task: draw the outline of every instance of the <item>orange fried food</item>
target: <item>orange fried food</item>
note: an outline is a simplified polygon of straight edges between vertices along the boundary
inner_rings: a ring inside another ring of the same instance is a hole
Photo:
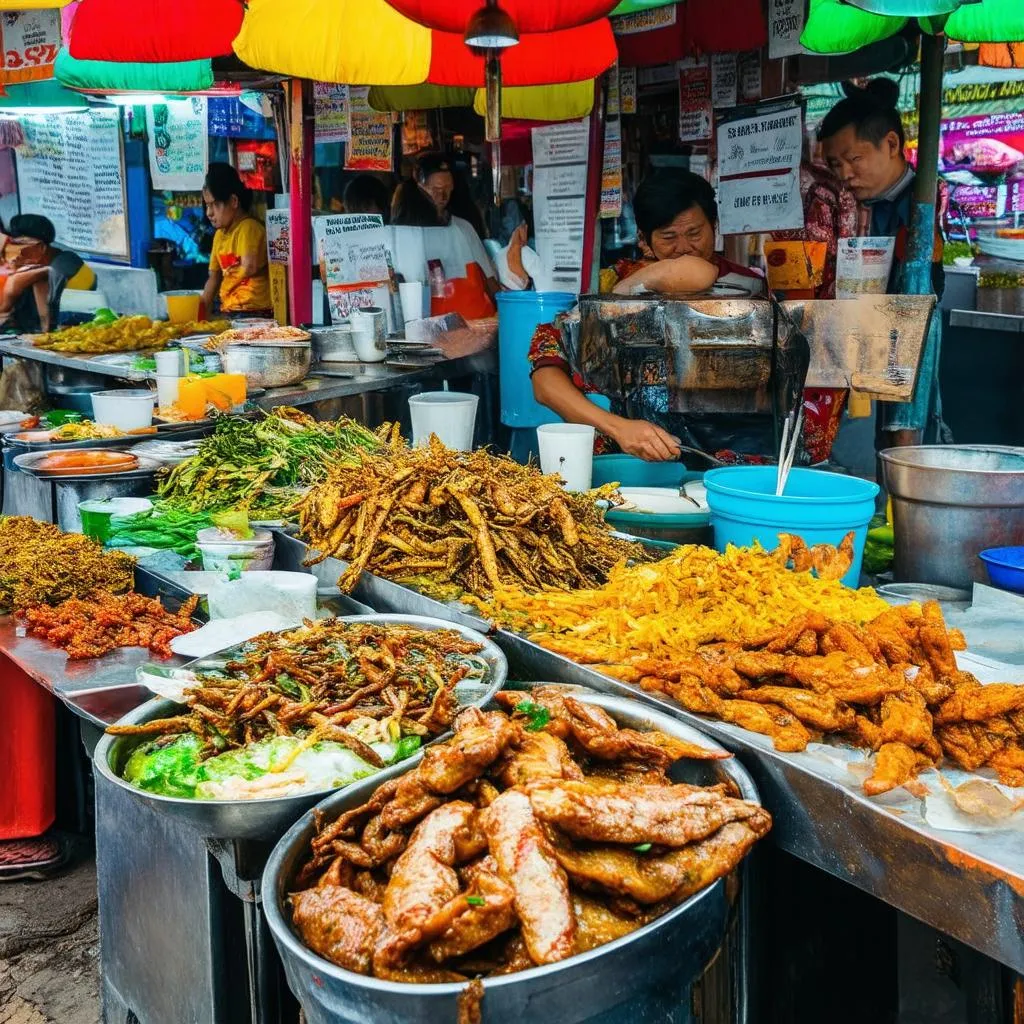
[[[744,700],[730,700],[722,703],[720,716],[723,720],[740,726],[751,731],[769,736],[777,750],[793,752],[804,750],[811,739],[811,735],[803,724],[790,712],[776,705],[762,704]]]
[[[961,688],[939,706],[935,713],[935,722],[940,725],[961,721],[981,722],[1014,711],[1024,708],[1024,685],[1019,685],[1004,683],[994,683],[972,688]]]
[[[989,758],[988,767],[992,768],[997,774],[999,781],[1005,785],[1017,787],[1024,786],[1024,748],[1019,741],[1007,745]]]
[[[791,687],[772,685],[743,690],[739,695],[741,699],[763,704],[775,704],[790,712],[805,724],[815,729],[827,732],[842,732],[854,728],[855,714],[852,708],[840,701],[832,693],[816,693]]]
[[[508,788],[546,779],[582,779],[584,774],[574,760],[564,741],[548,731],[529,732],[521,729],[519,737],[507,750],[500,763],[495,769],[495,777],[500,784]]]
[[[945,753],[961,767],[967,770],[975,770],[982,767],[1005,748],[1010,739],[1005,733],[990,727],[989,723],[969,722],[959,722],[940,726],[936,730],[936,735]]]
[[[331,962],[354,972],[367,973],[371,966],[373,953],[384,926],[384,914],[377,903],[339,885],[324,885],[292,895],[290,899],[293,921],[301,938],[312,950]]]
[[[845,535],[838,548],[825,544],[815,545],[809,548],[799,536],[784,534],[779,535],[778,559],[784,565],[792,564],[795,572],[805,572],[812,568],[820,579],[837,580],[846,574],[852,565],[854,554],[854,532]]]
[[[927,745],[932,738],[932,717],[927,709],[924,698],[917,690],[906,690],[898,694],[889,694],[884,697],[881,706],[881,740],[883,744],[895,742],[917,749]]]
[[[864,782],[865,793],[872,796],[881,794],[903,785],[912,780],[921,768],[929,766],[932,762],[925,756],[903,743],[897,742],[882,743],[876,755],[873,774]]]

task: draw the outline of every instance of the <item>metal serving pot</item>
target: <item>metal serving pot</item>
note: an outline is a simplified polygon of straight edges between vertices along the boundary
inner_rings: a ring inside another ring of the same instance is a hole
[[[534,1019],[563,1024],[621,1019],[622,1009],[629,1005],[628,1020],[671,1020],[690,985],[700,976],[723,941],[728,925],[730,902],[722,878],[651,923],[626,936],[565,961],[484,980],[483,1019],[489,1023]],[[302,1007],[308,1024],[447,1024],[457,1019],[457,999],[465,984],[414,984],[385,981],[351,972],[328,962],[309,950],[293,932],[287,901],[296,873],[307,857],[314,830],[313,812],[308,813],[279,841],[266,866],[262,883],[264,912],[284,965],[289,985]],[[634,701],[567,685],[577,699],[605,708],[621,726],[645,730],[656,729],[712,749],[722,749],[716,742],[683,723]],[[736,783],[744,799],[760,800],[752,779],[735,759],[711,762],[680,761],[671,771],[675,780],[707,785],[728,779]],[[316,812],[329,820],[367,801],[382,781],[379,777],[361,782],[320,803]]]
[[[261,341],[242,344],[228,344],[221,351],[222,366],[226,373],[244,374],[249,384],[255,387],[274,388],[297,383],[305,378],[312,364],[312,342]]]
[[[879,453],[885,486],[892,499],[895,538],[894,551],[895,579],[970,589],[974,581],[985,582],[988,578],[978,553],[986,548],[1024,544],[1024,448],[992,445],[938,445],[886,449]]]
[[[241,800],[208,800],[168,797],[137,788],[122,778],[125,765],[136,747],[150,740],[151,736],[123,736],[103,735],[94,751],[94,768],[106,779],[153,808],[189,825],[205,838],[276,841],[289,824],[324,797],[325,791],[272,798]],[[460,705],[482,705],[501,689],[507,677],[507,662],[504,655],[493,642],[467,627],[433,618],[395,614],[341,617],[344,622],[370,622],[409,625],[428,630],[451,629],[481,646],[480,656],[488,662],[489,670],[484,685],[461,683],[455,688]],[[169,700],[153,699],[119,720],[118,725],[135,725],[181,713],[182,705]],[[221,668],[239,653],[240,645],[217,654],[188,663],[182,671],[202,672]],[[422,755],[418,754],[396,765],[382,769],[367,780],[377,785],[415,765]]]

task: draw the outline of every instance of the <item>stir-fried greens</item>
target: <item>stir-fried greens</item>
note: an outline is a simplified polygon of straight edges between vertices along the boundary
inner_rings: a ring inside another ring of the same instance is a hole
[[[360,454],[381,449],[391,428],[382,428],[380,435],[347,418],[322,423],[294,409],[280,407],[257,421],[228,415],[217,420],[213,434],[201,442],[198,454],[175,467],[159,487],[159,496],[168,506],[190,512],[215,512],[230,509],[244,510],[254,519],[280,519],[306,488],[325,478],[333,463],[357,461]]]

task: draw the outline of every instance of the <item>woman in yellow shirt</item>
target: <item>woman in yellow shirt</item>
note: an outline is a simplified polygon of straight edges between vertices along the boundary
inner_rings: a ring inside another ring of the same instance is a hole
[[[242,182],[236,170],[226,163],[214,163],[209,166],[203,190],[206,215],[216,230],[210,260],[210,274],[201,299],[208,315],[212,312],[215,298],[219,298],[220,312],[227,314],[271,314],[271,304],[265,227],[249,213],[253,194]]]

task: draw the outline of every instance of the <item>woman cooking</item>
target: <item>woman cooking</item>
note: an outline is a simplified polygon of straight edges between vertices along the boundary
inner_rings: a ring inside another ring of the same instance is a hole
[[[251,215],[252,193],[243,183],[235,169],[225,163],[213,163],[209,167],[202,191],[206,214],[215,230],[207,283],[202,294],[202,302],[208,315],[213,311],[215,300],[219,300],[220,312],[224,314],[270,315],[272,305],[270,293],[266,235],[263,225]]]
[[[625,295],[646,291],[673,294],[703,292],[717,283],[741,288],[753,296],[764,292],[764,280],[752,270],[732,263],[714,252],[718,208],[711,185],[697,174],[675,168],[656,171],[640,184],[633,203],[643,261],[620,261],[612,271],[602,272],[602,289]],[[603,452],[613,447],[649,461],[670,461],[680,457],[680,440],[654,423],[626,418],[599,407],[585,396],[581,378],[573,373],[564,348],[560,326],[556,323],[539,326],[534,336],[529,355],[535,399],[569,422],[595,426]]]

